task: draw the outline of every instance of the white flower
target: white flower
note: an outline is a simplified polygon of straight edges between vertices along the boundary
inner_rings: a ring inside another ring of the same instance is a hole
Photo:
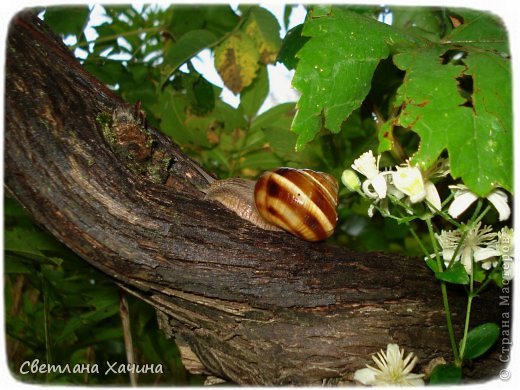
[[[471,274],[473,267],[473,261],[483,261],[491,258],[497,256],[496,243],[496,238],[497,234],[493,232],[491,226],[485,226],[480,230],[480,222],[471,228],[466,227],[467,233],[464,240],[459,247],[459,243],[463,235],[463,230],[441,231],[440,235],[436,234],[436,237],[442,249],[442,255],[446,265],[448,265],[453,257],[458,246],[458,250],[455,256],[455,261],[460,261],[464,266],[468,274]]]
[[[358,191],[361,187],[361,182],[359,178],[355,172],[349,169],[347,169],[343,171],[341,178],[342,183],[344,184],[349,191],[354,192]]]
[[[398,166],[396,171],[392,173],[393,183],[396,188],[408,196],[409,196],[411,203],[417,203],[425,199],[426,193],[423,178],[420,169],[414,166],[407,165],[403,167]]]
[[[393,185],[400,191],[408,196],[412,204],[426,200],[428,207],[434,211],[441,210],[441,200],[435,185],[430,181],[424,179],[421,170],[416,166],[411,166],[409,162],[404,167],[397,167],[396,171],[392,173]]]
[[[489,248],[490,252],[492,249],[495,257],[484,259],[481,263],[482,269],[488,270],[497,266],[498,262],[497,256],[502,257],[503,263],[503,279],[511,280],[513,276],[513,263],[514,251],[513,230],[508,227],[503,227],[497,234],[497,239],[493,248]]]
[[[417,374],[411,373],[417,361],[417,357],[413,357],[413,353],[409,353],[404,359],[404,350],[399,348],[398,344],[388,344],[386,354],[382,350],[372,357],[378,368],[367,365],[367,367],[356,371],[353,379],[365,385],[393,386],[415,386],[424,385],[423,374]]]
[[[470,191],[465,185],[458,185],[449,186],[454,192],[454,199],[449,208],[448,212],[452,217],[456,218],[471,206],[478,198],[478,196]],[[509,206],[507,203],[507,196],[505,192],[496,188],[486,197],[493,205],[499,213],[499,220],[502,221],[506,220],[510,217],[511,211]]]
[[[373,155],[372,150],[366,152],[354,161],[351,167],[358,172],[367,177],[362,186],[364,192],[368,197],[381,199],[386,198],[387,184],[383,173],[379,171],[379,162],[380,156],[378,156],[377,161]]]

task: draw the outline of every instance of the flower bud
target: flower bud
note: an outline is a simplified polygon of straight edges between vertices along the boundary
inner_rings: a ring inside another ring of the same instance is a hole
[[[341,178],[342,183],[344,184],[349,191],[354,192],[358,191],[360,189],[361,185],[360,179],[354,171],[349,169],[347,169],[343,171]]]

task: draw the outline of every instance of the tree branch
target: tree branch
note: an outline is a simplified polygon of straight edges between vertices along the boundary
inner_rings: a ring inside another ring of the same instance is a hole
[[[358,253],[320,243],[307,243],[285,233],[260,230],[219,205],[205,200],[199,190],[207,182],[201,170],[167,138],[153,128],[146,128],[137,114],[128,121],[128,115],[133,109],[83,69],[66,48],[33,14],[21,13],[12,20],[8,40],[6,74],[5,137],[5,185],[43,227],[87,261],[113,278],[122,286],[158,309],[162,326],[192,358],[197,356],[207,373],[243,384],[318,384],[327,381],[348,380],[354,371],[369,362],[371,354],[393,341],[418,354],[422,368],[434,357],[451,355],[438,285],[420,259],[377,253]],[[472,324],[499,319],[498,298],[490,294],[479,299]],[[464,293],[455,288],[450,293],[459,337],[464,313]],[[497,374],[500,364],[496,352],[486,359],[475,377],[485,378]],[[124,118],[113,113],[127,113]]]

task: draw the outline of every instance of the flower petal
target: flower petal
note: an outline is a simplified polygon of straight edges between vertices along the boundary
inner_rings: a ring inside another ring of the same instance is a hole
[[[426,197],[425,198],[428,203],[427,204],[429,208],[433,211],[438,211],[442,209],[441,200],[439,194],[435,186],[432,182],[428,181],[425,184]]]
[[[387,188],[387,184],[384,175],[380,174],[379,174],[371,180],[371,182],[372,186],[378,195],[379,199],[382,199],[386,197]]]
[[[455,199],[452,202],[448,210],[449,215],[450,215],[454,218],[456,218],[460,215],[466,210],[476,201],[478,197],[474,194],[468,191],[462,191],[459,195],[455,195]]]
[[[469,276],[472,272],[473,266],[473,255],[472,251],[470,247],[466,247],[462,249],[461,258],[461,262],[465,268],[466,272],[467,272]]]
[[[371,150],[369,150],[356,159],[350,167],[355,170],[367,177],[369,180],[376,176],[379,172],[377,165],[376,160]]]
[[[372,369],[368,368],[364,368],[356,371],[353,378],[354,380],[359,382],[365,385],[371,385],[375,383],[375,378],[376,372]]]
[[[491,258],[491,257],[500,256],[500,251],[499,251],[493,247],[486,247],[484,248],[479,248],[475,250],[473,256],[474,256],[474,260],[478,262]]]
[[[405,383],[402,383],[410,386],[424,386],[424,380],[422,379],[424,375],[420,374],[408,374],[404,379]]]
[[[499,213],[499,220],[502,221],[509,219],[511,212],[511,210],[507,202],[508,200],[506,193],[500,190],[496,190],[486,197],[493,205]]]

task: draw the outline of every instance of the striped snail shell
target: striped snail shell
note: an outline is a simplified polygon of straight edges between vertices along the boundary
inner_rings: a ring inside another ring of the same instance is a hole
[[[308,241],[320,241],[329,237],[333,234],[337,221],[338,183],[335,178],[328,174],[307,169],[296,169],[283,167],[263,174],[256,183],[254,193],[256,207],[259,213],[266,221],[287,231],[298,237]]]
[[[280,168],[264,173],[256,182],[238,178],[212,181],[209,187],[205,190],[207,199],[218,201],[243,218],[265,230],[285,230],[298,237],[308,241],[321,241],[332,235],[337,222],[338,184],[335,178],[328,174],[307,169]]]

